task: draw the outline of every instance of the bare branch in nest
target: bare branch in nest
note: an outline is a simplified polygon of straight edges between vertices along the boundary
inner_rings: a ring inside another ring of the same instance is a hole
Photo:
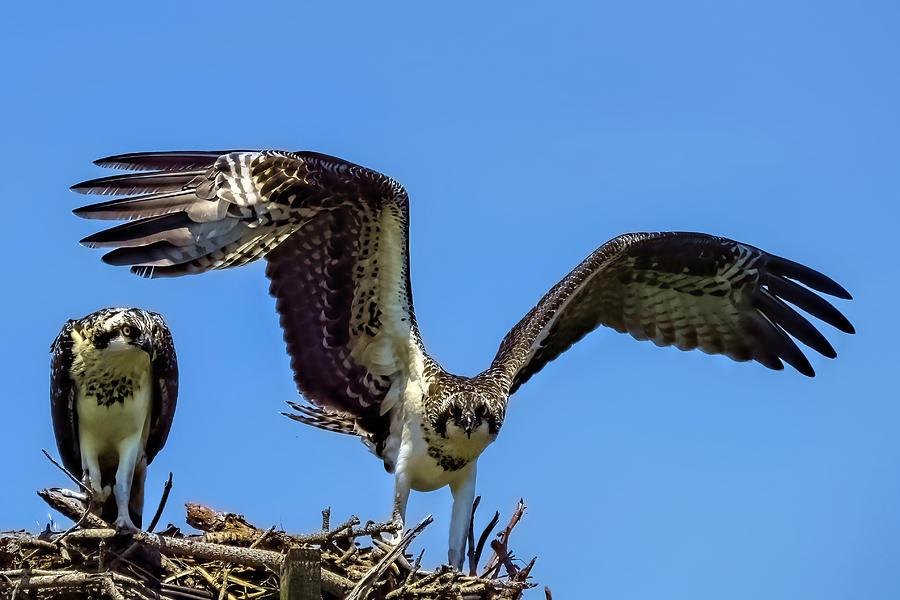
[[[243,515],[218,511],[201,505],[186,503],[188,524],[207,533],[206,540],[215,543],[249,542],[260,534],[263,530],[247,522]],[[392,521],[377,523],[370,522],[362,527],[354,527],[360,523],[359,518],[351,517],[347,521],[333,529],[307,534],[291,535],[278,531],[273,531],[268,537],[272,546],[282,549],[295,545],[319,545],[340,540],[385,533],[395,533],[398,529],[398,525]]]
[[[525,508],[524,500],[520,499],[514,512],[506,528],[498,534],[497,539],[491,542],[491,547],[494,551],[487,563],[482,576],[495,577],[498,575],[501,565],[505,567],[510,577],[514,578],[518,570],[512,562],[509,554],[508,545],[510,535],[513,529],[521,519],[524,514]]]
[[[469,574],[471,575],[475,575],[477,571],[477,563],[475,557],[474,519],[476,512],[481,500],[481,496],[479,495],[474,500],[469,523],[467,541],[468,550]]]
[[[376,583],[381,576],[393,563],[396,558],[401,555],[416,536],[428,525],[433,521],[433,517],[429,515],[413,528],[408,531],[403,535],[394,548],[385,555],[360,581],[345,600],[362,600],[365,596],[370,588]]]
[[[82,524],[92,528],[105,528],[110,525],[104,521],[99,517],[87,511],[85,504],[74,498],[69,490],[58,488],[51,488],[38,491],[37,493],[47,504],[73,521],[77,522],[83,517]]]
[[[86,493],[91,494],[91,490],[81,481],[77,478],[67,469],[54,459],[50,455],[46,450],[42,448],[42,452],[48,460],[52,463],[70,478],[74,482],[80,487],[85,490]]]
[[[164,487],[164,490],[156,511],[147,529],[148,532],[152,532],[156,526],[163,511],[172,487],[173,474],[170,472]]]

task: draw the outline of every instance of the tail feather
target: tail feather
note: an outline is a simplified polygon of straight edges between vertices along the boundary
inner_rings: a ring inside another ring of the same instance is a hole
[[[284,412],[283,415],[294,420],[314,427],[333,432],[362,437],[359,431],[356,427],[354,418],[338,413],[330,412],[316,406],[304,405],[289,401],[287,402],[296,413],[290,413]]]

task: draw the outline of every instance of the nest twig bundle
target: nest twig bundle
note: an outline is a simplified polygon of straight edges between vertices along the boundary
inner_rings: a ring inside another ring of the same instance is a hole
[[[381,537],[397,533],[393,522],[362,524],[354,517],[332,528],[329,511],[323,511],[323,529],[303,536],[257,527],[236,513],[223,513],[198,504],[187,504],[187,523],[204,533],[187,536],[174,526],[161,533],[117,533],[66,490],[50,489],[38,493],[48,504],[85,528],[60,532],[47,529],[38,536],[22,531],[0,533],[0,597],[21,600],[63,600],[88,598],[190,600],[231,600],[305,597],[298,589],[313,589],[311,597],[355,600],[424,599],[518,599],[532,584],[528,577],[535,560],[520,568],[507,548],[509,534],[525,510],[521,501],[509,525],[491,543],[492,552],[479,576],[477,567],[484,544],[497,520],[496,516],[474,547],[470,532],[469,575],[445,567],[432,572],[420,568],[421,553],[415,561],[405,551],[415,536],[432,521],[430,517],[404,535],[397,545]]]

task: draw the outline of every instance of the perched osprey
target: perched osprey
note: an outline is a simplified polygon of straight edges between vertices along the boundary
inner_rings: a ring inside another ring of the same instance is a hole
[[[106,308],[78,320],[68,320],[51,346],[51,408],[58,449],[64,465],[92,491],[100,516],[120,529],[135,530],[141,528],[144,484],[146,467],[165,444],[176,408],[178,380],[176,357],[170,333],[161,315],[135,308]]]
[[[116,175],[79,184],[72,188],[81,193],[133,196],[78,208],[74,213],[85,218],[134,220],[81,240],[87,246],[116,248],[102,258],[111,265],[130,265],[135,273],[149,277],[169,277],[240,266],[264,256],[297,386],[310,405],[295,405],[294,419],[330,430],[359,435],[395,476],[394,517],[402,521],[410,489],[429,491],[449,485],[454,499],[450,529],[449,563],[461,567],[474,494],[477,458],[501,430],[510,394],[544,366],[600,324],[661,345],[724,354],[737,361],[754,360],[772,369],[783,369],[782,360],[810,377],[814,370],[790,336],[831,358],[836,353],[820,332],[786,301],[845,332],[853,333],[851,323],[830,304],[808,288],[845,299],[851,296],[837,283],[810,268],[732,240],[696,233],[636,233],[619,236],[600,247],[546,294],[505,337],[491,366],[473,378],[450,374],[425,352],[413,313],[408,254],[408,198],[403,186],[386,176],[340,159],[311,152],[238,151],[145,153],[121,155],[95,161],[100,166],[151,172]]]

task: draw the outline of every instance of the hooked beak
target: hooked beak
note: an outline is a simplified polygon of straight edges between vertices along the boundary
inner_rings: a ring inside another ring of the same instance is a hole
[[[471,439],[471,434],[476,425],[476,416],[471,412],[467,412],[462,415],[460,420],[460,424],[466,432],[467,438]]]
[[[151,361],[155,359],[155,354],[150,336],[144,334],[139,337],[138,342],[138,346],[145,352],[150,355]]]

